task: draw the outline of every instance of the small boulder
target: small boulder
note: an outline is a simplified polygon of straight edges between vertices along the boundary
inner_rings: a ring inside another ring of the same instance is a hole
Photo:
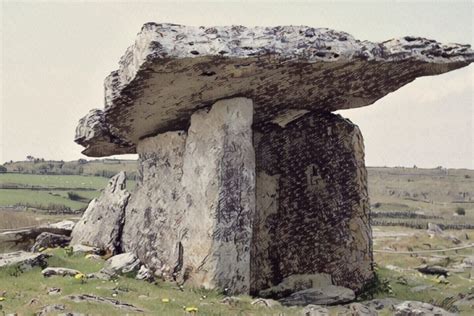
[[[58,312],[63,311],[65,310],[65,306],[61,304],[55,304],[51,305],[47,305],[43,307],[40,311],[35,314],[37,316],[45,316],[53,314],[55,314]]]
[[[142,265],[138,271],[138,272],[135,278],[138,280],[142,280],[151,281],[155,278],[153,278],[153,274],[150,269],[149,269],[144,265]]]
[[[251,302],[251,305],[261,306],[271,308],[281,306],[280,302],[279,302],[275,300],[269,299],[258,298]]]
[[[16,252],[6,253],[0,254],[0,268],[3,267],[17,265],[22,269],[25,270],[31,269],[33,267],[38,266],[43,268],[47,266],[47,262],[46,259],[50,256],[42,253],[34,253],[22,251],[18,251]]]
[[[414,301],[406,301],[394,306],[394,316],[426,316],[430,315],[445,316],[450,316],[455,315],[441,308],[432,305],[427,303]]]
[[[342,306],[338,311],[337,315],[340,316],[376,316],[379,314],[375,310],[371,308],[360,303],[353,303],[351,304]]]
[[[438,236],[443,234],[443,231],[439,225],[432,223],[428,223],[428,227],[427,232],[430,236],[432,239],[434,236]]]
[[[140,261],[136,255],[132,253],[124,253],[112,257],[107,260],[105,264],[105,268],[110,270],[118,274],[123,274],[136,273],[139,269],[141,264]]]
[[[46,232],[42,232],[36,239],[35,243],[32,248],[33,253],[34,252],[38,252],[41,248],[49,248],[64,247],[68,245],[72,237]]]
[[[442,275],[446,277],[448,276],[448,274],[449,270],[443,267],[434,265],[428,265],[424,264],[426,265],[422,265],[416,268],[416,270],[424,274],[437,275]]]
[[[48,295],[60,295],[61,293],[61,289],[59,288],[52,287],[54,288],[49,288],[47,292]]]
[[[355,293],[350,289],[344,287],[331,285],[327,285],[327,286],[319,288],[312,288],[296,292],[287,297],[279,300],[283,305],[296,306],[303,306],[311,304],[318,305],[333,305],[347,303],[353,301],[355,298]]]
[[[77,244],[72,247],[74,255],[75,254],[94,254],[99,255],[103,253],[103,251],[99,248],[85,245],[79,244]]]
[[[58,267],[49,267],[41,271],[44,277],[57,276],[74,276],[81,273],[80,271],[73,269]]]
[[[312,305],[307,305],[303,310],[301,314],[303,316],[329,316],[330,314],[328,309],[322,306],[316,305],[314,305],[310,304]]]

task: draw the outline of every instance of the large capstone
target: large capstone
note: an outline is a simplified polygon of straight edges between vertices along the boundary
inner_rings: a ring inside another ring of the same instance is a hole
[[[254,142],[256,150],[257,188],[257,205],[252,258],[252,288],[254,292],[279,283],[286,277],[296,274],[326,273],[332,276],[334,284],[357,290],[373,277],[372,263],[371,232],[369,221],[369,204],[367,188],[367,175],[364,162],[364,148],[362,136],[358,128],[348,120],[338,115],[328,113],[320,114],[307,114],[283,127],[276,124],[268,124],[255,131]]]
[[[198,109],[212,104],[221,99],[237,96],[244,96],[253,99],[255,109],[254,122],[259,123],[268,121],[294,110],[326,112],[370,105],[382,97],[421,76],[435,75],[468,65],[474,60],[474,54],[469,45],[450,44],[444,45],[433,40],[409,36],[378,43],[357,40],[348,33],[322,28],[314,28],[305,26],[247,27],[239,26],[197,27],[163,23],[146,23],[134,42],[120,60],[119,69],[111,73],[105,80],[105,110],[94,110],[81,121],[76,132],[76,141],[85,147],[84,153],[89,156],[102,156],[135,152],[139,140],[147,136],[171,130],[185,129],[192,114]]]

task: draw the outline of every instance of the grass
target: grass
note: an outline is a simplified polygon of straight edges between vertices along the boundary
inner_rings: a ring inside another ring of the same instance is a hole
[[[48,209],[49,204],[62,205],[74,210],[80,209],[88,205],[87,203],[70,200],[67,196],[67,192],[57,191],[46,191],[26,190],[4,189],[0,189],[0,206],[13,206],[20,203],[27,204],[39,209]],[[96,192],[97,196],[99,193],[97,190]]]
[[[446,303],[452,298],[456,299],[461,294],[471,293],[474,289],[474,280],[470,280],[470,273],[468,269],[460,273],[450,273],[447,284],[441,283],[435,277],[419,273],[415,268],[428,262],[450,268],[460,263],[464,257],[473,255],[473,247],[461,250],[428,254],[412,254],[406,255],[382,253],[374,253],[374,259],[379,268],[378,273],[380,277],[389,281],[393,292],[392,297],[403,300],[414,300],[426,302],[448,309],[453,307]],[[374,249],[388,249],[396,251],[410,251],[444,249],[456,247],[453,242],[445,237],[449,235],[456,237],[464,244],[469,244],[474,237],[474,230],[456,231],[445,231],[444,236],[436,236],[432,238],[423,230],[395,228],[391,231],[396,234],[397,232],[410,233],[406,236],[375,238],[374,243]],[[415,292],[411,290],[417,286],[429,286],[430,290]],[[463,315],[471,315],[471,311],[465,306],[458,311]],[[386,232],[389,230],[385,227],[377,227],[376,229]],[[379,298],[387,296],[380,293]]]
[[[109,180],[103,177],[89,176],[63,175],[46,175],[24,174],[16,174],[9,173],[5,174],[0,174],[0,184],[6,186],[18,188],[16,189],[0,189],[0,206],[14,206],[20,204],[39,209],[52,209],[51,205],[63,206],[72,210],[77,210],[85,208],[90,200],[99,196],[101,191],[107,184]],[[85,199],[71,200],[67,192],[79,195]],[[135,181],[129,180],[126,187],[131,191],[135,186]]]
[[[15,184],[27,186],[34,186],[46,188],[83,188],[100,189],[104,188],[108,181],[108,179],[102,177],[70,175],[43,175],[25,174],[7,173],[5,174],[0,174],[0,183],[5,184]]]
[[[133,314],[106,304],[86,303],[74,303],[64,297],[73,294],[94,294],[99,296],[112,298],[112,294],[116,293],[115,299],[132,304],[145,310],[147,315],[186,315],[182,306],[199,308],[198,315],[280,315],[299,315],[301,309],[281,307],[269,309],[263,307],[251,305],[252,298],[248,296],[239,296],[240,300],[234,307],[220,303],[224,296],[218,292],[201,289],[186,288],[182,291],[178,289],[176,285],[166,282],[149,283],[125,277],[121,277],[115,281],[105,281],[90,279],[84,284],[71,277],[55,277],[45,278],[40,274],[41,269],[37,268],[21,273],[17,277],[13,276],[15,269],[11,268],[0,269],[0,293],[6,290],[5,299],[1,304],[5,313],[15,312],[21,315],[29,315],[38,311],[42,306],[50,304],[64,304],[68,311],[96,315],[114,315]],[[103,262],[87,259],[82,255],[75,255],[68,257],[62,249],[56,249],[52,251],[53,257],[49,259],[49,266],[67,267],[79,270],[84,274],[98,271],[103,266]],[[47,294],[47,290],[53,287],[61,288],[61,296],[51,296]],[[39,304],[29,304],[32,298],[38,300]],[[167,303],[161,302],[163,298],[167,298],[171,301]]]

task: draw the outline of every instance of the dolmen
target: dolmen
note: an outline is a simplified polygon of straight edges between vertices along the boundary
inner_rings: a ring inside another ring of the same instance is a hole
[[[105,107],[91,111],[78,122],[75,141],[84,147],[84,154],[91,157],[139,153],[139,178],[134,189],[127,192],[125,173],[116,175],[98,199],[93,200],[72,233],[72,243],[103,247],[111,253],[134,253],[156,276],[191,286],[225,290],[229,293],[258,293],[276,287],[289,278],[330,278],[330,283],[359,293],[374,277],[371,233],[363,138],[358,127],[333,111],[367,106],[419,77],[437,75],[469,65],[474,59],[474,53],[469,45],[453,44],[445,45],[429,39],[408,36],[379,43],[357,40],[347,33],[324,28],[299,26],[257,27],[250,28],[239,26],[199,27],[168,24],[147,23],[120,60],[119,68],[105,79]]]

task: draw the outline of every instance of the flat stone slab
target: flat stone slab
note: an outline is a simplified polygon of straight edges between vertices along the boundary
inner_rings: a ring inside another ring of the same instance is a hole
[[[389,93],[394,91],[418,77],[438,74],[469,65],[474,59],[474,53],[469,45],[452,44],[444,45],[433,40],[409,36],[378,43],[357,40],[349,34],[324,28],[315,28],[304,26],[287,26],[246,28],[242,26],[196,27],[171,24],[146,23],[142,28],[134,44],[127,49],[119,64],[119,69],[111,73],[105,80],[105,109],[94,109],[78,123],[75,141],[85,147],[83,153],[89,156],[106,156],[114,154],[135,153],[138,142],[142,138],[171,130],[185,129],[192,113],[221,99],[239,96],[252,99],[255,107],[254,125],[282,118],[286,121],[307,111],[326,112],[369,105]]]
[[[46,259],[50,256],[42,253],[36,253],[21,251],[16,252],[6,253],[0,254],[0,268],[9,266],[18,265],[22,266],[22,267],[27,269],[32,267],[37,266],[43,267],[47,265]]]

